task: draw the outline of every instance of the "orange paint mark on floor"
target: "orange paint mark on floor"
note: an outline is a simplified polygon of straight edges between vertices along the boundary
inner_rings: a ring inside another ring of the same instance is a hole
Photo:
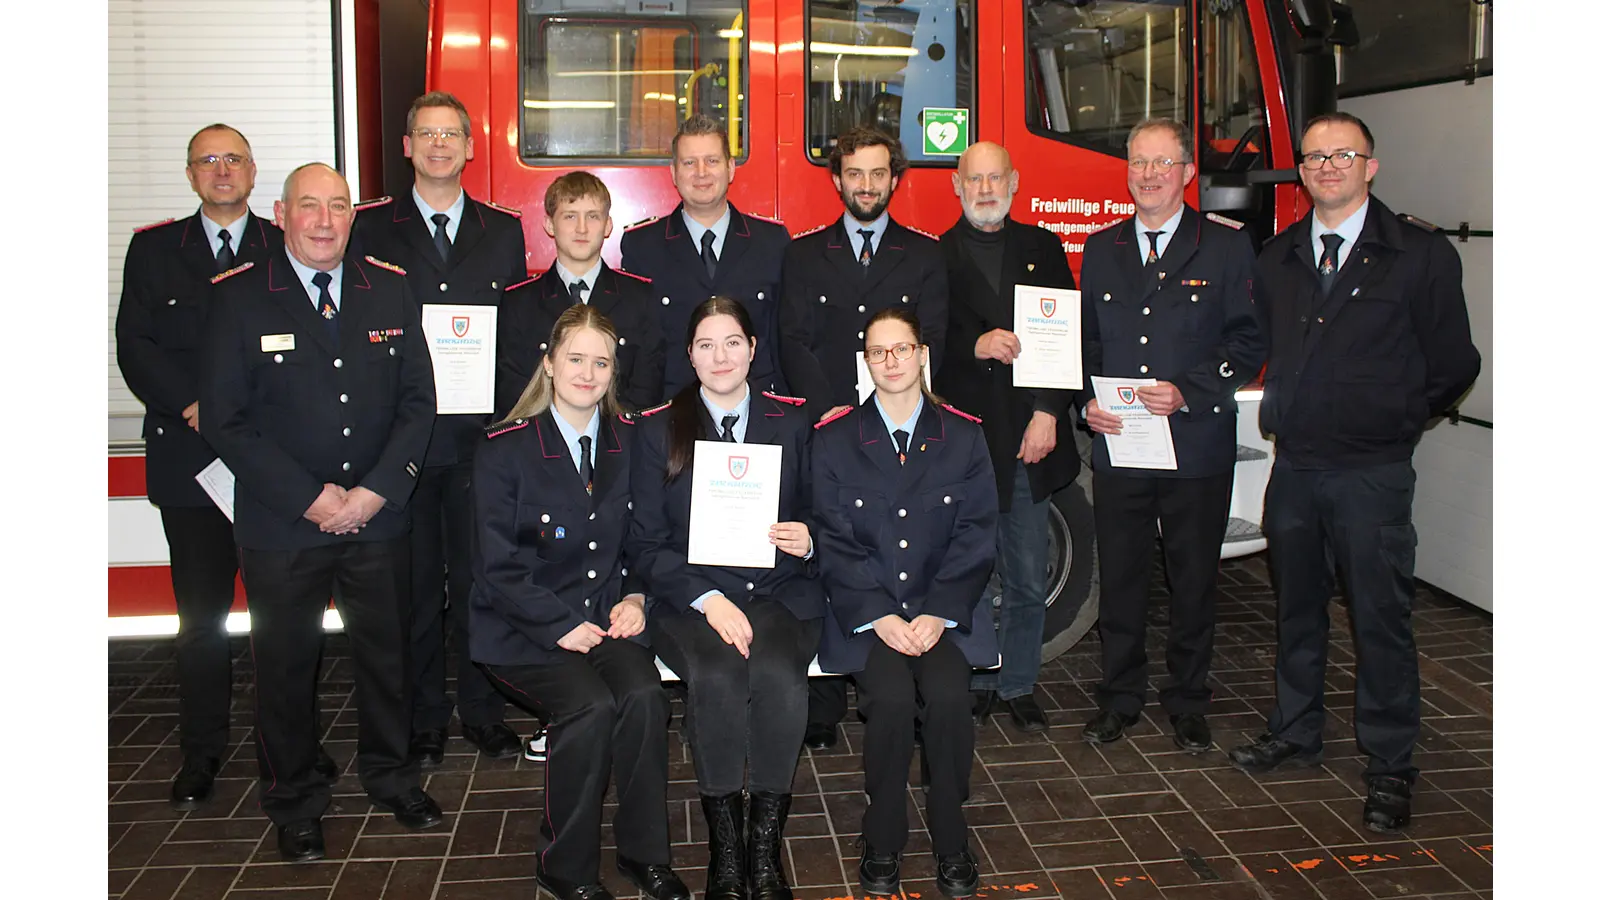
[[[1324,860],[1320,857],[1300,861],[1292,864],[1294,868],[1302,870],[1309,870],[1317,868]]]
[[[1352,855],[1346,858],[1351,862],[1360,865],[1372,858],[1370,856],[1363,854],[1356,855]]]
[[[1493,848],[1492,844],[1483,845],[1477,846],[1474,849],[1481,851],[1485,851],[1492,852]]]

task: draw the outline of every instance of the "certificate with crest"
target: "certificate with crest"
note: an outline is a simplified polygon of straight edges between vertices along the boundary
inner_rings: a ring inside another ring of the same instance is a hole
[[[711,441],[696,441],[694,455],[687,554],[689,564],[765,568],[775,567],[777,547],[768,540],[769,529],[778,522],[783,456],[783,446]]]
[[[432,363],[436,393],[436,413],[443,414],[492,413],[498,309],[493,306],[425,304],[422,308],[422,324]],[[375,333],[368,338],[376,340],[380,334]]]
[[[1078,390],[1082,388],[1082,341],[1080,291],[1016,284],[1014,294],[1014,330],[1022,349],[1012,364],[1013,387]]]
[[[1150,413],[1137,394],[1137,388],[1156,385],[1156,378],[1114,378],[1091,375],[1096,400],[1100,408],[1121,418],[1121,433],[1116,435],[1099,435],[1105,439],[1109,462],[1113,467],[1167,470],[1177,470],[1176,454],[1168,417]]]

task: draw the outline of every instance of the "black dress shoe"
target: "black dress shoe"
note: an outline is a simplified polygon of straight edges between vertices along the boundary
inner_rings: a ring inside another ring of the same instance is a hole
[[[418,760],[421,769],[434,769],[442,764],[447,736],[445,729],[425,729],[413,735],[410,746],[410,754]]]
[[[1264,774],[1280,767],[1305,768],[1317,766],[1322,762],[1322,751],[1311,751],[1269,733],[1261,736],[1251,743],[1231,748],[1227,754],[1231,764],[1236,768],[1249,774]]]
[[[1010,713],[1013,724],[1020,731],[1026,733],[1036,733],[1045,731],[1049,726],[1046,715],[1031,693],[1003,701]]]
[[[1179,748],[1194,754],[1204,753],[1210,750],[1213,742],[1211,732],[1204,716],[1198,713],[1185,713],[1169,717],[1173,730],[1173,741]]]
[[[419,788],[412,788],[407,794],[391,797],[371,797],[371,802],[376,806],[393,814],[398,823],[407,829],[418,830],[430,828],[442,822],[443,818],[441,809],[435,801]]]
[[[1393,833],[1399,831],[1409,824],[1411,809],[1411,784],[1405,779],[1394,776],[1370,776],[1368,780],[1368,792],[1363,811],[1363,823],[1368,830],[1378,833]]]
[[[462,732],[466,740],[476,746],[482,755],[495,759],[513,759],[522,751],[521,740],[513,730],[503,723],[495,723],[486,726],[478,727],[463,725]]]
[[[643,895],[650,900],[690,900],[691,895],[684,883],[668,865],[645,864],[631,860],[619,854],[617,858],[617,868],[620,873],[639,888]]]
[[[1113,710],[1106,709],[1101,711],[1084,727],[1083,736],[1086,741],[1098,744],[1106,744],[1114,742],[1122,738],[1126,729],[1139,721],[1139,715],[1129,716]]]
[[[220,767],[219,759],[211,757],[191,757],[185,759],[171,785],[170,805],[174,810],[188,811],[196,809],[212,796],[215,777]]]
[[[836,746],[838,739],[837,726],[833,724],[812,722],[807,724],[804,739],[805,746],[814,750],[830,749]]]
[[[335,760],[324,750],[319,748],[318,758],[313,768],[313,773],[330,785],[336,783],[340,776],[340,769]]]
[[[537,883],[561,900],[615,900],[603,884],[576,884],[550,875],[536,862],[535,873]]]
[[[990,690],[972,691],[972,715],[974,727],[980,727],[985,724],[991,715],[997,699],[997,692]]]
[[[865,894],[885,896],[898,894],[900,887],[900,854],[896,852],[880,852],[868,845],[864,845],[858,868],[861,886]]]
[[[308,819],[277,826],[277,843],[280,854],[286,862],[304,862],[323,859],[326,854],[324,839],[320,819]]]
[[[978,868],[975,859],[968,849],[964,848],[956,853],[937,857],[936,883],[941,892],[951,898],[965,898],[975,896],[979,878]]]

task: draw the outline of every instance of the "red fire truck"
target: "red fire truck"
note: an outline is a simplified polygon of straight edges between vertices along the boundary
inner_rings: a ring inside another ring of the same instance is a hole
[[[1190,201],[1245,222],[1259,242],[1306,211],[1295,181],[1295,136],[1309,116],[1334,108],[1335,47],[1354,41],[1349,8],[1327,0],[434,0],[429,31],[427,87],[454,92],[472,111],[476,157],[463,176],[468,191],[529,212],[524,218],[531,269],[542,268],[554,253],[539,212],[547,184],[574,167],[590,170],[607,182],[618,225],[669,211],[678,201],[666,167],[676,123],[697,112],[728,122],[738,168],[729,198],[744,210],[781,218],[794,233],[833,221],[842,209],[825,164],[832,142],[845,129],[867,122],[901,138],[911,164],[890,209],[898,221],[941,233],[961,214],[950,176],[961,148],[978,139],[1003,143],[1022,177],[1011,215],[1060,234],[1076,270],[1084,234],[1135,212],[1125,189],[1124,141],[1131,124],[1156,114],[1195,124],[1199,173]],[[1051,607],[1046,630],[1046,658],[1073,645],[1098,615],[1086,478],[1053,503]],[[1256,391],[1241,396],[1240,459],[1226,557],[1263,548],[1258,525],[1271,449],[1255,428]],[[618,263],[618,240],[606,247],[607,261]]]

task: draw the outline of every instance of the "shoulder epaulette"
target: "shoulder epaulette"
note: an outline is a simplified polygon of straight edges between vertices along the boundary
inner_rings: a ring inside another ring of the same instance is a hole
[[[620,268],[616,268],[612,270],[617,273],[640,281],[647,284],[652,283],[652,279],[648,277],[633,273]]]
[[[635,414],[625,411],[617,414],[618,420],[624,424],[633,425],[637,424]]]
[[[134,228],[132,232],[138,233],[154,229],[161,226],[175,222],[176,218],[167,218],[167,219]]]
[[[1439,231],[1440,227],[1410,214],[1401,214],[1397,217],[1402,221],[1430,232]]]
[[[939,235],[931,233],[910,225],[901,222],[901,226],[912,232],[930,239],[936,242],[940,240]]]
[[[792,234],[792,239],[797,240],[819,232],[829,227],[832,223],[827,223],[801,232]]]
[[[762,391],[762,396],[766,397],[772,400],[796,406],[802,406],[807,402],[806,398],[784,395],[780,395],[770,391]]]
[[[670,400],[657,406],[642,410],[636,414],[640,417],[649,417],[669,408],[672,406],[672,401]]]
[[[209,280],[213,285],[217,284],[228,278],[254,267],[254,261],[246,261],[240,265],[215,275]]]
[[[1214,212],[1205,213],[1205,218],[1211,221],[1235,230],[1240,230],[1244,228],[1244,223],[1240,221],[1223,216]]]
[[[1095,234],[1106,230],[1114,226],[1119,225],[1128,220],[1128,217],[1122,217],[1092,230],[1087,234]]]
[[[532,275],[525,280],[509,286],[505,290],[508,292],[539,280],[545,272],[540,272]]]
[[[491,201],[481,201],[486,205],[496,210],[519,219],[523,216],[520,209],[504,206]]]
[[[373,208],[391,203],[394,199],[390,196],[384,196],[360,202],[353,207],[357,212],[368,208]]]
[[[640,220],[624,227],[624,231],[626,232],[651,224],[660,220],[664,216],[656,215]]]
[[[982,419],[976,416],[961,410],[947,403],[940,404],[942,408],[958,416],[978,424],[982,424]]]
[[[766,216],[753,213],[743,213],[746,217],[754,218],[761,221],[780,226],[784,225],[783,221],[779,218]]]
[[[370,255],[364,257],[366,261],[374,265],[388,270],[394,272],[403,276],[407,274],[405,269],[397,265],[379,259]]]
[[[824,426],[845,417],[851,412],[855,411],[856,407],[847,407],[825,417],[813,426],[814,430],[819,429]]]
[[[487,429],[485,435],[486,439],[491,439],[507,433],[525,428],[530,422],[524,418],[519,418],[512,421],[491,426]]]

